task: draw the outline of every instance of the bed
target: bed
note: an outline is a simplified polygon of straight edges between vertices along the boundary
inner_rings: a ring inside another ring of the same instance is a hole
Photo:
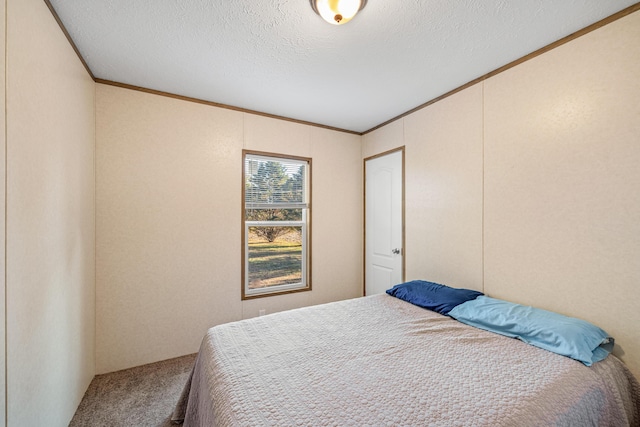
[[[171,419],[186,426],[552,426],[640,426],[640,385],[621,361],[612,355],[589,367],[575,360],[532,346],[520,341],[476,328],[385,294],[381,294],[284,312],[217,326],[209,330],[203,340],[193,371]]]

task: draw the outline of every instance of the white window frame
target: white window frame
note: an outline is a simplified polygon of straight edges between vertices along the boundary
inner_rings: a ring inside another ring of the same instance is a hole
[[[295,156],[247,150],[243,150],[242,163],[242,257],[242,286],[241,299],[244,300],[256,298],[311,290],[311,228],[310,224],[311,212],[311,159]],[[290,208],[297,209],[302,209],[302,219],[298,221],[246,221],[246,209],[273,208],[274,204],[246,203],[245,194],[246,171],[245,166],[247,157],[258,160],[291,162],[298,163],[305,166],[304,185],[304,192],[305,198],[304,203],[279,203],[275,206],[284,209]],[[302,245],[301,282],[253,289],[249,289],[249,228],[254,226],[283,227],[301,227]]]

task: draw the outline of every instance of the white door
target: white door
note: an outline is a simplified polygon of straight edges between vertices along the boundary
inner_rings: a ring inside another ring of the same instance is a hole
[[[371,295],[384,292],[393,286],[402,282],[404,277],[403,218],[403,150],[400,150],[365,160],[365,295]]]

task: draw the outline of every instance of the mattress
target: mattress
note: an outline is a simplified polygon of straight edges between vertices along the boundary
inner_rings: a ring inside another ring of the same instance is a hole
[[[449,318],[383,294],[284,312],[217,326],[209,330],[203,340],[194,368],[172,419],[187,426],[537,426],[640,426],[640,385],[620,360],[612,355],[588,368],[578,361],[531,346],[520,341],[468,326]]]

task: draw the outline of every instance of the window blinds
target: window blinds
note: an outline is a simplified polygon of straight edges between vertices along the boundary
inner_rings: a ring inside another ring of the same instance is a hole
[[[306,189],[307,173],[307,162],[293,159],[287,159],[247,154],[245,158],[244,166],[245,178],[245,209],[294,209],[307,208],[307,193]]]

